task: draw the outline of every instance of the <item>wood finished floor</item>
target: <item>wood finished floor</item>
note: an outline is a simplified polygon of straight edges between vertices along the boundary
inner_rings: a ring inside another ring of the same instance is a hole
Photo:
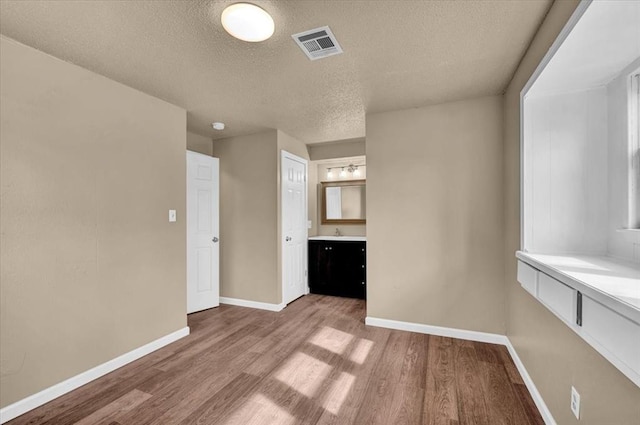
[[[505,347],[364,326],[365,306],[363,301],[314,295],[309,295],[298,300],[279,313],[225,306],[188,316],[191,335],[9,422],[13,425],[28,424],[133,425],[200,424],[243,425],[346,424],[368,425],[437,424],[455,425],[470,424],[544,424]]]

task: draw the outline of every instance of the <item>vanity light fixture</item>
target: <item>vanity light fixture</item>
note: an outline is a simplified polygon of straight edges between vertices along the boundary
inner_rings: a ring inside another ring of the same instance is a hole
[[[273,35],[275,28],[274,20],[267,11],[256,5],[249,3],[234,3],[223,10],[221,17],[221,21],[224,28],[230,35],[241,40],[249,42],[260,42],[268,39]]]
[[[345,167],[339,167],[327,168],[327,179],[333,179],[334,175],[332,170],[336,168],[340,168],[339,177],[343,178],[347,177],[347,173],[351,173],[353,178],[358,178],[361,176],[361,172],[359,169],[360,166],[365,166],[366,164],[355,165],[352,163]]]

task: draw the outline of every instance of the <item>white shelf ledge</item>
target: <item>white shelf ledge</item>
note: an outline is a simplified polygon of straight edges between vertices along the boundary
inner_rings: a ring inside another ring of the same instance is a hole
[[[635,322],[640,324],[640,264],[625,261],[605,256],[536,254],[518,251],[515,257],[565,284],[575,289]]]

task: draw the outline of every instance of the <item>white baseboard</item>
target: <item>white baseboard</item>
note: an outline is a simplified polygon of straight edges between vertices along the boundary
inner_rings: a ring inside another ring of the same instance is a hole
[[[284,309],[284,308],[287,305],[283,303],[279,304],[275,304],[259,302],[241,299],[232,298],[226,297],[220,297],[220,303],[223,304],[238,306],[271,311],[278,312]]]
[[[407,322],[370,317],[366,317],[365,322],[366,325],[413,332],[439,336],[468,340],[496,344],[506,345],[508,341],[507,337],[504,335],[465,330],[460,329],[443,327]]]
[[[498,344],[506,346],[546,425],[557,425],[549,410],[514,348],[507,336],[498,334],[488,333],[428,325],[422,324],[370,317],[366,317],[365,322],[366,325],[406,331],[440,336],[474,341],[488,343]]]
[[[189,326],[162,337],[84,372],[79,374],[5,407],[0,410],[0,424],[4,423],[53,400],[119,368],[190,334]]]
[[[515,349],[508,338],[506,346],[515,364],[539,411],[546,425],[556,425],[556,422],[544,401],[542,397],[518,355]]]

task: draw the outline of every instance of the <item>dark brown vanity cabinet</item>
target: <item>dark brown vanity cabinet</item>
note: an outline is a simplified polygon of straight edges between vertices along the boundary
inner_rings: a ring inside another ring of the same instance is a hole
[[[365,299],[366,295],[366,242],[359,241],[309,240],[309,285],[311,293]]]

